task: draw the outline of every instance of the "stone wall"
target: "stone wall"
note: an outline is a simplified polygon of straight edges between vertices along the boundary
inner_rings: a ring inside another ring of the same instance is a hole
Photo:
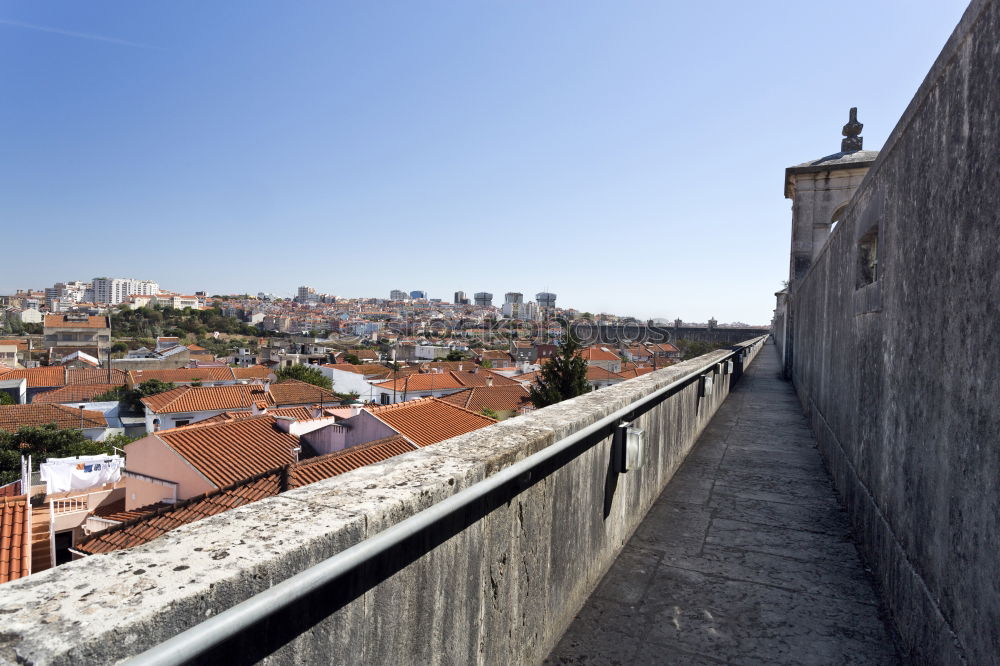
[[[701,398],[697,380],[638,417],[648,441],[646,466],[623,475],[613,472],[611,438],[602,432],[578,455],[536,472],[516,488],[494,496],[364,568],[358,575],[323,589],[205,659],[209,664],[254,661],[269,655],[277,663],[538,663],[548,654],[685,457],[698,436],[724,400],[741,367],[737,364],[732,375],[716,372],[713,392]],[[679,379],[698,376],[698,370],[726,356],[725,350],[716,352],[373,465],[185,526],[141,547],[83,559],[4,586],[0,661],[54,664],[103,663],[133,655],[410,516]],[[763,342],[763,337],[746,350],[749,363]]]
[[[1000,304],[1000,237],[996,221],[1000,207],[1000,85],[1000,7],[995,0],[974,0],[878,157],[821,254],[791,295],[792,343],[790,347],[792,378],[859,535],[862,551],[873,570],[909,658],[926,663],[1000,663],[1000,385],[990,374],[1000,367],[1000,348],[991,338]],[[873,282],[862,266],[864,245],[877,232],[877,265]]]

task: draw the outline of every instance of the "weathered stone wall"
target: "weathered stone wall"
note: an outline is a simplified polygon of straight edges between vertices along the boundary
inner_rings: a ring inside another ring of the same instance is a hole
[[[1000,7],[995,0],[974,0],[879,156],[823,251],[791,296],[793,380],[860,537],[862,551],[874,571],[893,620],[912,659],[929,663],[1000,663],[1000,384],[991,376],[1000,366],[1000,348],[988,334],[996,328],[1000,293],[1000,162],[997,151],[1000,134]],[[859,248],[865,234],[878,229],[878,279],[862,286]]]
[[[646,466],[626,474],[613,474],[611,439],[606,437],[553,472],[532,477],[518,492],[489,501],[330,589],[323,589],[207,660],[231,664],[270,657],[276,663],[370,663],[513,664],[538,663],[547,655],[668,481],[726,396],[735,374],[715,374],[714,392],[702,398],[696,381],[637,418],[648,440]],[[0,660],[21,663],[77,664],[111,662],[139,652],[384,529],[674,381],[727,354],[717,352],[377,464],[185,526],[139,548],[84,559],[2,586],[4,621],[0,633]],[[749,350],[748,361],[756,354],[762,339]]]

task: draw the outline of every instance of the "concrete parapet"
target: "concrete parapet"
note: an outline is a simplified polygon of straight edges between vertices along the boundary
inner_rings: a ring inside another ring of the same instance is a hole
[[[322,589],[207,659],[289,663],[533,663],[547,655],[685,457],[692,445],[728,394],[734,374],[715,373],[712,393],[700,398],[697,380],[637,417],[648,441],[646,465],[625,475],[614,472],[611,437],[605,437],[506,496],[496,497],[408,543],[333,589]],[[662,370],[376,464],[182,527],[138,548],[86,558],[2,587],[5,617],[0,637],[0,660],[13,663],[56,664],[107,663],[134,655],[406,518],[679,379],[699,374],[698,369],[729,354],[720,350]],[[746,351],[749,364],[763,339]]]

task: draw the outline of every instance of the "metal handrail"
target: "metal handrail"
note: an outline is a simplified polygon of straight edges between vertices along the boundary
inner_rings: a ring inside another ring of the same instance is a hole
[[[762,345],[765,335],[663,387],[494,474],[346,549],[198,624],[130,659],[127,663],[133,666],[162,666],[183,664],[232,638],[313,592],[318,587],[327,585],[411,538],[479,502],[495,491],[526,476],[530,479],[531,472],[591,436],[616,425],[624,418],[650,404],[655,404],[694,383],[721,363],[744,351]]]

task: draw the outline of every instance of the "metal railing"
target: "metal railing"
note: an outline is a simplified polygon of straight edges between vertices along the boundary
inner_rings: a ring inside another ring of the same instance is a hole
[[[316,589],[334,582],[413,538],[417,535],[457,516],[498,491],[513,485],[523,490],[574,459],[612,433],[621,422],[631,420],[687,387],[715,374],[730,374],[735,381],[741,376],[747,356],[761,347],[768,336],[764,335],[747,343],[730,347],[729,354],[701,366],[684,377],[656,390],[621,409],[443,500],[267,589],[151,648],[127,661],[134,666],[163,666],[189,663],[310,595]],[[535,474],[546,467],[544,474]]]
[[[89,494],[81,497],[75,497],[60,499],[54,499],[50,501],[50,504],[53,515],[58,515],[81,511],[85,511],[89,509]]]

